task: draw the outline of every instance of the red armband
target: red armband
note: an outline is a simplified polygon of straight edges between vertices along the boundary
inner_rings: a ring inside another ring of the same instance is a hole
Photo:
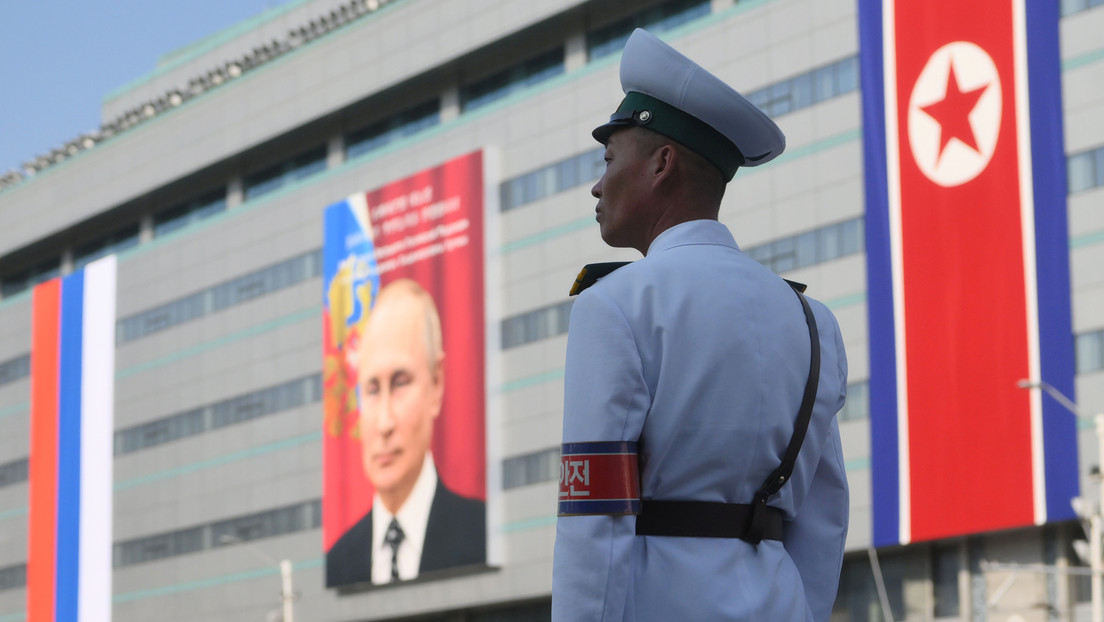
[[[640,492],[638,462],[638,443],[630,441],[564,443],[562,447],[559,478],[560,485],[559,492],[558,516],[607,514],[612,515],[638,514],[640,510]]]

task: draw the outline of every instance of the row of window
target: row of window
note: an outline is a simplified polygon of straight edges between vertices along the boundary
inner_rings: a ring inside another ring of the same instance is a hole
[[[322,398],[321,375],[317,374],[259,390],[184,412],[116,431],[114,449],[115,455],[125,454],[268,415],[299,407],[305,404],[319,402]]]
[[[502,350],[504,350],[567,333],[573,299],[569,299],[562,302],[530,311],[504,319],[501,323]]]
[[[316,250],[275,264],[159,306],[118,320],[116,328],[116,344],[123,344],[256,298],[280,290],[321,275],[322,263],[321,250]]]
[[[590,151],[565,159],[529,173],[507,180],[500,185],[500,211],[508,211],[582,184],[593,182],[601,176],[604,168],[604,148],[600,147]]]
[[[859,217],[785,238],[778,239],[762,245],[744,249],[746,254],[774,272],[780,274],[864,251],[865,247],[864,226],[864,219]]]
[[[321,524],[321,499],[294,505],[160,534],[117,543],[113,546],[113,567],[122,567],[236,544],[242,542],[320,528]]]
[[[553,481],[558,478],[560,459],[560,447],[556,447],[512,457],[505,459],[502,464],[502,490],[508,490],[519,487],[542,482]]]
[[[193,200],[153,214],[153,229],[155,237],[162,236],[224,211],[227,207],[225,188],[220,188]]]
[[[633,15],[587,33],[588,62],[621,52],[631,33],[637,28],[643,28],[657,35],[675,28],[692,20],[709,14],[711,10],[711,0],[673,0],[643,10]]]
[[[825,100],[857,90],[859,86],[859,68],[857,56],[852,56],[776,83],[748,94],[748,99],[770,116],[775,117],[814,105]]]
[[[1069,156],[1067,161],[1068,173],[1069,193],[1074,193],[1104,185],[1104,146]]]
[[[480,108],[490,103],[564,73],[565,69],[565,58],[563,45],[539,55],[461,88],[460,95],[461,109],[466,112]]]

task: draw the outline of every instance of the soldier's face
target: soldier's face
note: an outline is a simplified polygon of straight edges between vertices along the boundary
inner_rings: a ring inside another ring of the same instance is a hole
[[[612,133],[607,143],[604,156],[606,167],[604,174],[592,189],[592,195],[597,198],[596,217],[603,241],[613,247],[632,247],[646,253],[647,221],[643,213],[649,188],[647,172],[650,156],[640,145],[640,130],[628,129]]]
[[[434,422],[440,411],[443,394],[443,366],[441,356],[431,362],[426,333],[424,310],[413,297],[404,296],[381,301],[372,312],[362,339],[358,373],[360,403],[359,424],[365,473],[387,504],[401,505],[417,480],[432,439]]]

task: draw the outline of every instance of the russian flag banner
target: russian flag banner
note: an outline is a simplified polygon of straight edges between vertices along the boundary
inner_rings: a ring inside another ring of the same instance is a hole
[[[1019,387],[1020,380],[1043,381],[1073,396],[1073,363],[1057,5],[1054,0],[859,0],[866,198],[874,544],[884,546],[1044,523],[1073,517],[1070,500],[1078,493],[1076,420],[1055,401]]]
[[[116,272],[114,255],[91,263],[78,272],[37,285],[33,293],[31,373],[31,426],[29,536],[27,571],[27,621],[32,622],[110,621],[111,617],[113,427]]]

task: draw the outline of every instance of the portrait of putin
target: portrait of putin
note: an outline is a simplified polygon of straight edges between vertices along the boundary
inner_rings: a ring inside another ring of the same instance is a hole
[[[364,474],[375,489],[371,510],[342,535],[327,554],[327,584],[332,586],[368,582],[378,584],[414,578],[424,573],[459,566],[481,564],[485,562],[485,504],[481,501],[463,497],[443,486],[431,451],[435,424],[441,414],[446,382],[441,320],[433,298],[418,282],[403,278],[385,285],[380,291],[366,323],[357,358],[358,425]]]

